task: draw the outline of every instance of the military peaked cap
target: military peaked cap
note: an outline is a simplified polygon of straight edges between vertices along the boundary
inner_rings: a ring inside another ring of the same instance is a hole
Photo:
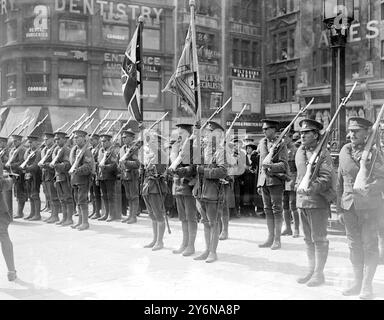
[[[50,132],[45,132],[42,134],[48,137],[54,137],[54,133]]]
[[[101,139],[103,137],[110,139],[112,139],[112,135],[111,135],[108,133],[101,133],[100,135]]]
[[[86,137],[88,134],[86,131],[80,130],[75,130],[73,133],[74,135]]]
[[[193,127],[194,125],[190,123],[184,122],[185,123],[180,123],[176,124],[176,127],[178,127],[183,129],[187,131],[191,134],[193,129]]]
[[[8,138],[6,137],[1,137],[0,135],[0,141],[7,142],[8,140]]]
[[[209,121],[207,124],[206,128],[211,131],[213,131],[217,129],[219,129],[223,131],[225,131],[225,129],[218,123],[213,121]]]
[[[31,135],[27,136],[28,141],[29,140],[36,141],[40,138],[39,137],[34,135]]]
[[[136,134],[131,128],[129,128],[127,129],[122,131],[122,137],[125,137],[130,135],[133,136]]]
[[[57,131],[53,133],[55,134],[53,135],[61,137],[65,137],[68,135],[64,132],[60,131]]]
[[[279,128],[280,122],[275,120],[269,119],[262,119],[261,121],[263,124],[262,129],[273,128],[279,129],[277,128]]]
[[[358,117],[352,117],[348,119],[348,130],[352,130],[367,129],[369,128],[374,124],[368,120],[364,118]]]
[[[311,131],[320,131],[323,129],[323,125],[315,120],[311,119],[304,119],[299,122],[300,127],[300,132]]]
[[[12,138],[19,140],[20,140],[24,137],[22,135],[14,134],[13,133]]]

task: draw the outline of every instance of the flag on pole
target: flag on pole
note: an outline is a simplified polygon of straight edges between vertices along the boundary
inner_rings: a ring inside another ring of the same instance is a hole
[[[186,111],[196,116],[197,110],[197,105],[195,99],[195,86],[194,82],[196,69],[199,66],[195,66],[193,62],[193,56],[192,35],[191,26],[189,26],[188,32],[185,41],[184,49],[183,50],[175,72],[171,77],[168,83],[162,92],[168,91],[179,96],[181,99],[181,106],[186,109]]]
[[[141,61],[140,52],[140,47],[141,45],[140,40],[139,29],[139,25],[138,25],[130,42],[125,52],[125,56],[121,67],[122,69],[122,86],[123,96],[126,104],[127,104],[129,113],[136,121],[141,122],[143,121],[143,116],[140,109],[140,101],[139,80],[141,80],[141,76],[138,70],[137,65]]]

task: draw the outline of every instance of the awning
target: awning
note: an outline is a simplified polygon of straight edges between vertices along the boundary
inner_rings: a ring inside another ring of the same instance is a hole
[[[11,107],[6,120],[0,132],[0,136],[6,137],[12,132],[14,128],[18,125],[27,117],[29,117],[29,121],[30,123],[28,127],[23,131],[22,135],[25,136],[29,135],[31,131],[37,122],[40,113],[41,107]],[[19,133],[21,129],[19,129],[15,133]]]
[[[69,123],[63,128],[64,132],[73,122],[81,117],[85,113],[86,117],[89,115],[88,108],[84,107],[49,107],[49,115],[51,122],[52,128],[52,132],[56,131],[57,129],[61,127],[67,122]],[[96,125],[94,120],[91,126],[91,128]],[[90,132],[90,129],[86,130]]]

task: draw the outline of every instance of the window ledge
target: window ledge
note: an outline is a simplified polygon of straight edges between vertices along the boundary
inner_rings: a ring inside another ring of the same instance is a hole
[[[287,17],[287,16],[295,14],[300,12],[300,10],[299,9],[295,9],[295,10],[288,12],[284,14],[277,15],[273,17],[266,20],[268,22],[269,22],[279,19],[283,17]]]
[[[300,58],[298,57],[293,57],[295,58],[291,58],[284,60],[279,60],[272,62],[266,64],[268,65],[272,65],[281,64],[289,62],[294,62],[292,61],[300,60]]]

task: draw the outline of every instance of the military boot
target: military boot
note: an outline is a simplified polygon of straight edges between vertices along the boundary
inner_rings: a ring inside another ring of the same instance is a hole
[[[162,222],[158,222],[157,225],[158,230],[157,233],[157,239],[156,243],[152,249],[152,251],[154,251],[161,250],[164,246],[163,242],[163,238],[165,230],[165,223],[164,221]]]
[[[352,286],[342,292],[343,295],[346,296],[350,296],[359,295],[362,286],[363,274],[364,265],[362,264],[358,264],[360,265],[353,264],[352,267],[353,265],[354,280]]]
[[[283,236],[288,235],[292,235],[291,222],[291,215],[290,210],[283,210],[284,224],[285,222],[285,228],[282,232],[281,235]]]
[[[127,222],[129,224],[133,224],[137,222],[137,217],[139,209],[139,200],[137,197],[137,199],[130,201],[129,214]]]
[[[195,245],[194,247],[197,231],[197,222],[188,222],[188,233],[189,237],[188,240],[188,244],[186,248],[182,254],[184,256],[189,256],[195,253]]]
[[[275,225],[275,221],[273,215],[268,214],[267,216],[266,214],[266,219],[268,231],[268,236],[267,240],[263,243],[258,245],[260,248],[264,248],[271,247],[273,243],[274,239]]]
[[[274,232],[275,230],[273,245],[272,243],[271,250],[276,250],[281,248],[281,236],[282,220],[281,218],[277,218],[276,220],[275,218],[275,227]]]
[[[298,238],[300,235],[299,227],[300,223],[299,214],[297,210],[295,210],[293,211],[294,223],[294,227],[293,238]]]
[[[24,220],[28,220],[32,219],[32,218],[35,214],[35,209],[34,200],[31,199],[30,202],[30,214],[26,217],[24,217]]]
[[[60,205],[56,203],[52,203],[51,206],[52,212],[51,216],[46,222],[50,224],[55,223],[58,221],[59,221],[58,212],[59,214],[59,207]]]
[[[23,212],[25,204],[25,201],[17,201],[17,215],[16,215],[12,218],[16,219],[23,218],[24,215]]]
[[[219,240],[224,240],[228,239],[228,234],[229,220],[229,216],[227,215],[223,215],[221,220],[222,222],[222,230],[219,237]]]
[[[152,248],[155,244],[157,240],[157,232],[158,234],[157,222],[154,220],[152,220],[153,237],[153,241],[148,244],[143,247],[145,248]]]
[[[309,245],[308,244],[306,250],[307,254],[309,269],[307,274],[303,277],[297,279],[297,282],[301,284],[307,283],[311,278],[314,272],[315,266],[315,248],[313,244]]]
[[[210,250],[209,254],[205,262],[207,263],[211,263],[217,260],[217,253],[216,253],[219,240],[220,231],[220,227],[218,222],[214,227],[211,228],[211,233]]]
[[[17,279],[16,270],[14,271],[8,271],[7,275],[8,281],[13,281]]]
[[[73,224],[73,218],[72,220],[73,212],[73,204],[71,203],[67,203],[63,206],[65,206],[66,216],[67,217],[63,224],[62,223],[63,228],[64,226],[68,226]]]
[[[41,206],[41,201],[40,199],[36,199],[34,202],[35,209],[35,213],[34,217],[33,217],[29,220],[33,221],[37,221],[41,220],[41,214],[40,216]]]
[[[107,220],[105,221],[110,222],[116,220],[116,214],[115,210],[114,201],[112,198],[110,201],[109,199],[109,216]]]
[[[188,226],[188,222],[186,221],[182,221],[182,241],[181,245],[178,249],[171,251],[175,254],[179,254],[183,252],[186,248],[188,244],[189,234]]]
[[[80,206],[80,213],[82,217],[82,221],[81,225],[76,228],[80,231],[82,231],[88,229],[89,229],[88,216],[88,204],[85,204]]]
[[[194,260],[206,260],[209,254],[210,245],[211,237],[211,229],[209,225],[205,224],[204,225],[204,235],[206,247],[205,251],[200,255],[194,258]]]
[[[362,284],[362,287],[359,298],[363,300],[368,300],[373,299],[373,291],[372,284],[373,278],[375,274],[377,266],[377,262],[373,261],[365,264],[364,268],[364,272]]]
[[[325,279],[323,271],[327,260],[328,254],[328,243],[324,243],[320,244],[315,244],[315,269],[313,274],[310,280],[308,281],[307,286],[310,287],[320,286],[321,284],[325,283]]]
[[[79,215],[78,218],[78,222],[74,225],[71,226],[71,228],[76,229],[82,224],[82,215]]]
[[[62,224],[66,221],[67,217],[67,212],[66,208],[64,204],[61,205],[62,211],[61,209],[62,213],[62,219],[60,221],[56,222],[56,225],[64,225]]]
[[[105,200],[103,200],[105,212],[101,217],[96,220],[100,221],[104,221],[108,219],[109,213],[109,203]]]

